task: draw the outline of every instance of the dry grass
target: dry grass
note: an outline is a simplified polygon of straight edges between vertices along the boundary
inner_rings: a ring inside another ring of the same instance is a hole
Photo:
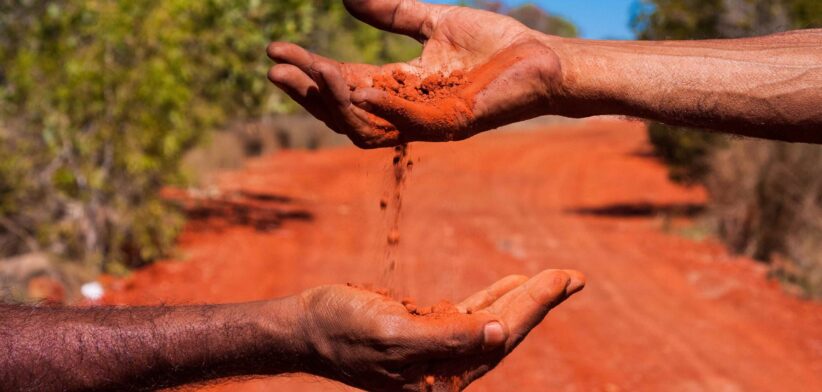
[[[715,221],[718,234],[734,251],[762,260],[773,262],[775,275],[812,297],[822,297],[822,146],[768,142],[752,140],[740,140],[732,143],[728,148],[717,151],[712,158],[712,169],[704,181],[711,196],[710,212]]]
[[[197,185],[210,183],[212,176],[222,171],[240,168],[247,159],[285,149],[316,149],[351,144],[346,137],[332,132],[321,122],[305,114],[281,115],[255,122],[237,124],[219,132],[214,133],[209,141],[191,150],[186,156],[183,163],[186,172]]]

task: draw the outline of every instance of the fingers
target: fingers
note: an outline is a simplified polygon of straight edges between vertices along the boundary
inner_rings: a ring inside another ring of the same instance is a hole
[[[511,275],[499,280],[487,288],[472,295],[456,306],[463,312],[471,313],[488,307],[505,294],[519,286],[527,281],[528,277],[521,275]]]
[[[324,79],[319,73],[318,68],[331,67],[333,62],[320,56],[315,55],[294,44],[281,42],[275,42],[268,45],[267,52],[270,58],[278,63],[269,72],[269,79],[276,85],[285,91],[289,96],[307,109],[312,115],[325,122],[336,131],[340,131],[334,120],[333,116],[329,114],[327,109],[329,98]]]
[[[285,63],[294,65],[298,67],[306,73],[310,75],[311,71],[311,66],[316,62],[333,61],[314,54],[297,45],[284,42],[272,42],[267,48],[267,55],[273,60],[278,63]]]
[[[351,94],[351,102],[356,106],[368,112],[379,116],[393,123],[400,122],[408,122],[408,117],[422,110],[422,108],[416,108],[413,102],[397,97],[380,90],[373,88],[363,88],[355,91]]]
[[[360,148],[371,148],[397,145],[399,134],[391,123],[352,105],[351,98],[353,87],[367,84],[369,75],[379,71],[380,67],[363,64],[342,64],[333,60],[314,54],[294,44],[282,42],[274,42],[268,46],[267,51],[270,58],[279,63],[269,72],[269,78],[316,117],[322,120],[335,132],[345,134]],[[387,70],[401,65],[396,64],[382,67]],[[304,75],[299,75],[294,68],[300,71]]]
[[[350,98],[351,94],[348,84],[343,77],[339,66],[328,62],[315,63],[312,68],[316,73],[315,79],[320,87],[323,100],[329,110],[329,116],[333,118],[338,131],[347,135],[354,141],[360,138],[372,138],[376,137],[375,133],[365,114],[359,115],[356,107],[352,106]]]
[[[322,120],[336,132],[346,134],[350,136],[356,133],[356,129],[363,128],[367,125],[350,110],[350,91],[347,82],[340,71],[340,64],[332,60],[314,54],[294,44],[280,42],[276,42],[269,45],[267,51],[270,58],[280,64],[271,69],[274,73],[278,67],[290,66],[286,71],[282,71],[279,76],[296,76],[293,67],[300,71],[313,82],[316,92],[312,94],[311,100],[294,98],[300,103],[306,102],[308,106],[303,104],[314,116]],[[302,77],[298,77],[300,83],[310,83]],[[290,83],[283,83],[288,87],[297,87]],[[288,90],[284,89],[290,95]]]
[[[292,92],[301,99],[307,98],[311,89],[318,90],[317,84],[297,67],[289,64],[278,64],[271,68],[267,75],[270,81],[288,92]]]
[[[584,288],[586,281],[586,277],[582,272],[574,270],[562,270],[569,275],[570,279],[569,285],[566,289],[567,296],[570,296],[580,291]]]
[[[313,69],[317,74],[318,79],[320,79],[326,90],[330,99],[329,103],[334,104],[341,108],[346,108],[351,104],[350,97],[351,92],[348,85],[342,75],[339,66],[325,62],[314,64]]]
[[[422,42],[429,37],[433,30],[437,16],[444,7],[413,0],[345,0],[344,3],[349,12],[357,18],[380,29],[409,36]]]
[[[510,335],[506,344],[506,350],[510,351],[536,326],[542,321],[549,311],[570,296],[584,287],[585,278],[580,272],[568,270],[547,270],[538,274],[517,288],[508,292],[488,309],[492,312],[499,315],[510,331]]]
[[[269,45],[267,49],[268,56],[277,63],[293,65],[315,81],[322,92],[327,92],[326,83],[333,83],[333,87],[348,86],[340,71],[340,64],[333,60],[312,53],[297,45],[284,42],[274,42]],[[346,87],[345,96],[347,100],[348,92]],[[339,91],[332,91],[339,94]]]
[[[416,355],[417,359],[437,359],[462,357],[479,354],[501,347],[508,339],[508,329],[496,316],[489,313],[478,313],[470,315],[455,313],[446,315],[429,317],[419,316],[413,318],[411,329],[411,340],[419,349]]]
[[[327,117],[322,109],[322,100],[317,83],[297,67],[289,64],[278,64],[271,68],[268,74],[268,79],[315,117],[323,121],[328,121]]]

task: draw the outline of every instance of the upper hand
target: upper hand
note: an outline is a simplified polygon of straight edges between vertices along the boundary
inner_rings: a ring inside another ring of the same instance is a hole
[[[412,61],[381,66],[341,63],[309,52],[293,44],[276,42],[269,45],[268,54],[277,64],[269,72],[269,79],[315,116],[335,131],[347,135],[357,145],[364,148],[390,146],[411,141],[444,141],[464,139],[482,131],[551,112],[561,94],[559,59],[547,43],[551,38],[530,29],[509,17],[489,12],[456,6],[433,5],[413,0],[345,0],[346,7],[356,17],[381,29],[410,36],[424,43],[422,55]],[[450,96],[427,102],[413,102],[371,87],[375,76],[389,77],[398,70],[422,79],[440,73],[447,76],[454,71],[464,72],[467,83],[460,85]]]
[[[584,286],[584,277],[577,271],[547,270],[531,278],[516,275],[507,277],[461,302],[453,313],[423,316],[413,315],[399,302],[365,289],[339,285],[318,287],[301,294],[305,317],[302,327],[317,363],[311,372],[368,390],[396,390],[420,391],[433,380],[435,387],[456,386],[461,389],[493,368],[524,339],[531,329],[538,325],[549,311]]]

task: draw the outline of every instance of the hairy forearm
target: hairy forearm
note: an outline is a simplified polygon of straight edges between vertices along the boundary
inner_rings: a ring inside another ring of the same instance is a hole
[[[294,305],[287,300],[241,304],[167,307],[97,308],[59,308],[8,306],[0,305],[0,342],[0,385],[11,390],[47,391],[52,390],[148,390],[232,376],[263,375],[302,371],[305,367],[303,341],[297,336],[300,330],[295,319]]]
[[[807,30],[746,39],[689,41],[618,41],[554,40],[551,45],[562,60],[564,108],[562,114],[575,117],[609,114],[641,117],[672,124],[700,127],[744,135],[789,141],[822,143],[822,69],[822,30]]]

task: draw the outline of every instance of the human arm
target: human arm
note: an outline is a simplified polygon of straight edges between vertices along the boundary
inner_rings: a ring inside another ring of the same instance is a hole
[[[346,134],[360,147],[383,147],[410,141],[440,141],[459,140],[502,125],[547,114],[581,117],[608,114],[648,118],[668,123],[704,127],[730,133],[790,141],[822,143],[822,106],[816,104],[822,97],[822,30],[807,30],[762,37],[734,40],[676,41],[596,41],[560,38],[536,32],[508,17],[469,8],[428,4],[411,0],[345,0],[351,14],[381,29],[411,36],[424,43],[422,55],[412,61],[379,67],[363,64],[345,64],[313,54],[289,43],[272,43],[267,52],[277,63],[269,73],[269,78],[315,116],[340,133]],[[432,75],[464,72],[467,82],[449,92],[448,97],[423,102],[394,94],[384,88],[374,88],[374,80],[399,71],[422,78]]]
[[[603,114],[623,115],[651,119],[670,124],[697,127],[746,136],[795,142],[822,143],[822,68],[822,29],[789,32],[754,38],[689,41],[598,41],[565,39],[554,47],[562,61],[564,99],[570,103],[560,114],[573,117],[584,117]]]
[[[256,374],[274,374],[300,371],[308,360],[304,340],[296,335],[301,330],[293,325],[300,305],[292,298],[240,304],[185,306],[72,308],[68,307],[33,307],[0,305],[0,321],[4,353],[0,357],[0,383],[11,390],[32,391],[118,390],[151,390],[218,378]]]
[[[302,372],[330,378],[369,390],[416,390],[427,376],[441,374],[459,375],[459,383],[466,385],[492,368],[540,322],[547,312],[583,286],[583,278],[577,272],[550,270],[528,280],[520,276],[508,277],[471,297],[461,306],[472,311],[431,317],[411,315],[401,303],[367,290],[341,285],[319,287],[284,299],[237,304],[169,307],[90,308],[36,307],[0,305],[0,364],[0,385],[11,390],[33,391],[116,390],[150,390],[229,377],[260,376]]]

